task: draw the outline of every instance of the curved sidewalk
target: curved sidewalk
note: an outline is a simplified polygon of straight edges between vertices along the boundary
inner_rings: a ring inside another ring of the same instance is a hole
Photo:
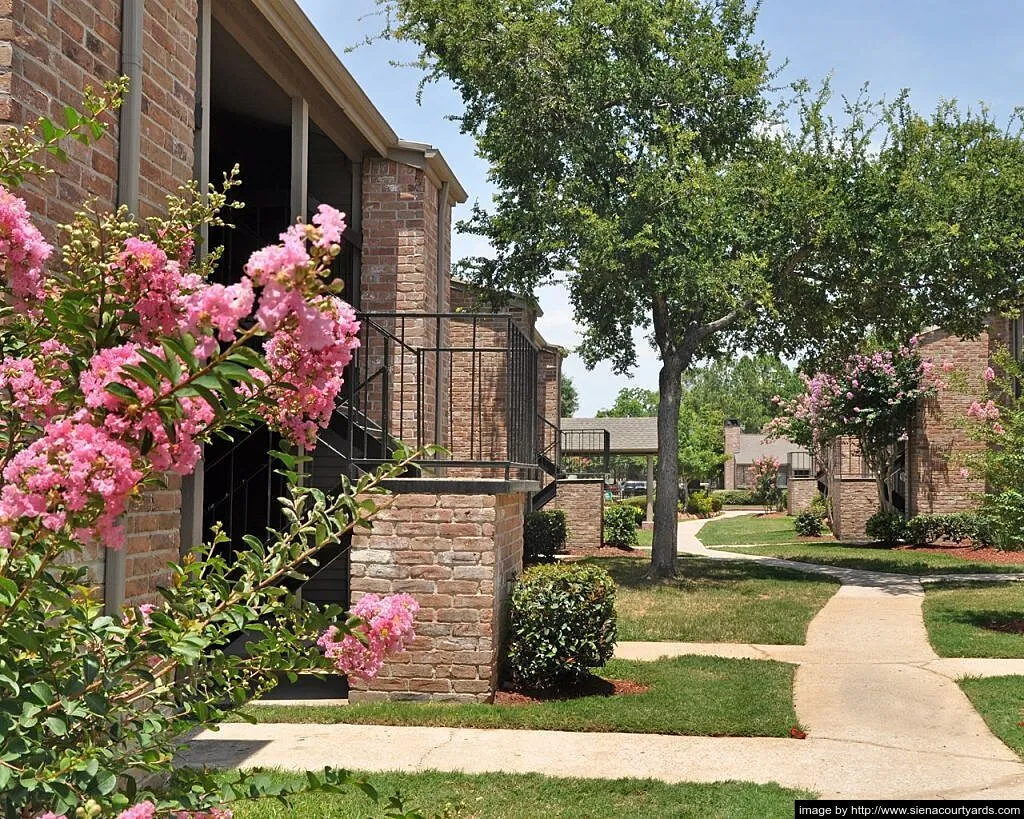
[[[810,736],[805,740],[765,738],[727,738],[347,725],[233,724],[197,736],[183,762],[216,766],[268,766],[300,770],[332,765],[370,770],[422,770],[535,772],[553,776],[605,778],[646,777],[672,782],[750,781],[806,789],[834,798],[1024,798],[1024,764],[992,734],[953,680],[965,662],[992,673],[1024,673],[1024,661],[940,660],[927,642],[921,611],[923,591],[919,578],[814,565],[708,550],[694,537],[702,521],[680,523],[679,551],[721,559],[745,559],[835,576],[843,585],[811,622],[804,646],[753,646],[713,644],[621,644],[619,657],[634,651],[752,656],[798,663],[795,686],[795,710]]]

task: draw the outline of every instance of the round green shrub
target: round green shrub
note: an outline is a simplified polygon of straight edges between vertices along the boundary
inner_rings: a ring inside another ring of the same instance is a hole
[[[714,513],[717,513],[722,511],[724,505],[722,499],[715,495],[713,493],[710,497],[711,506]]]
[[[823,521],[820,515],[814,510],[808,509],[797,514],[794,521],[794,525],[796,533],[801,536],[818,536],[822,534],[824,527]]]
[[[565,511],[559,510],[541,510],[528,513],[524,521],[524,561],[529,562],[552,559],[555,554],[563,551],[568,537],[568,529]]]
[[[903,514],[897,511],[879,511],[868,518],[865,527],[866,534],[874,540],[887,547],[895,546],[907,537],[907,521]]]
[[[713,516],[714,511],[713,502],[711,497],[707,493],[701,492],[695,492],[690,495],[687,501],[686,508],[686,512],[704,518]]]
[[[632,515],[635,526],[640,527],[646,518],[646,501],[641,505],[622,502],[623,503],[610,504],[604,508],[606,513],[610,509],[620,509],[627,510]]]
[[[600,567],[579,563],[558,563],[532,567],[526,571],[516,583],[511,596],[511,619],[507,666],[513,682],[525,688],[542,689],[570,686],[587,677],[590,669],[604,665],[612,656],[616,639],[616,618],[614,604],[615,585],[610,575]]]
[[[637,529],[643,518],[643,513],[638,517],[636,507],[625,505],[611,505],[605,508],[603,517],[604,525],[603,540],[607,544],[621,548],[635,547],[638,543],[637,534]]]

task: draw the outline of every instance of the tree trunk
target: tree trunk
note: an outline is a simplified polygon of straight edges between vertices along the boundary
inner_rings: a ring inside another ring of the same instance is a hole
[[[681,375],[685,362],[683,356],[678,353],[663,355],[662,366],[659,377],[660,399],[658,413],[658,449],[657,488],[655,501],[651,572],[651,577],[670,577],[675,575],[677,547],[677,514],[679,471],[679,432],[678,428],[681,394]]]

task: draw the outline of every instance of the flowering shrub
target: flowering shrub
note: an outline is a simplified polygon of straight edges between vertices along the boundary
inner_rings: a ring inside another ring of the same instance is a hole
[[[946,385],[946,378],[952,367],[946,363],[942,367],[921,359],[915,338],[895,351],[881,351],[851,356],[838,374],[820,372],[811,377],[804,376],[806,392],[792,401],[778,400],[783,413],[767,426],[768,435],[787,438],[808,449],[825,472],[830,470],[834,445],[842,437],[852,437],[858,441],[863,458],[876,477],[882,510],[891,508],[887,482],[906,438],[920,399],[933,396]]]
[[[751,468],[751,484],[754,496],[761,505],[766,513],[773,511],[779,507],[783,491],[778,487],[778,479],[781,462],[777,459],[768,456],[764,456],[753,460]]]
[[[0,806],[5,817],[226,817],[225,802],[265,794],[286,796],[290,790],[241,772],[214,779],[202,772],[180,772],[159,796],[141,787],[145,776],[167,772],[184,731],[213,724],[276,684],[278,674],[335,670],[366,677],[411,635],[415,603],[406,599],[364,601],[346,623],[337,607],[294,606],[280,582],[315,564],[317,551],[370,520],[383,478],[401,471],[408,459],[330,495],[297,485],[298,455],[278,453],[291,490],[281,502],[286,525],[227,557],[222,532],[170,568],[172,581],[156,600],[125,612],[105,613],[83,562],[83,549],[119,549],[124,541],[123,514],[145,488],[160,484],[165,473],[188,474],[195,469],[204,441],[264,421],[294,446],[310,445],[329,416],[357,340],[358,323],[327,274],[339,248],[344,215],[323,206],[310,225],[294,224],[281,235],[281,242],[254,255],[240,281],[228,287],[207,282],[218,255],[196,256],[195,243],[202,225],[221,225],[233,174],[204,198],[193,187],[168,200],[168,217],[140,224],[124,210],[102,215],[86,207],[64,230],[66,240],[59,253],[47,243],[14,190],[26,175],[47,173],[36,157],[45,151],[62,156],[61,139],[100,139],[103,117],[125,88],[113,86],[106,100],[87,93],[85,115],[67,109],[65,128],[44,121],[39,139],[32,128],[7,134],[0,150]],[[325,771],[303,786],[332,788],[357,781],[345,772]],[[228,655],[223,648],[241,632],[250,635],[246,656]],[[324,632],[326,655],[308,648]]]

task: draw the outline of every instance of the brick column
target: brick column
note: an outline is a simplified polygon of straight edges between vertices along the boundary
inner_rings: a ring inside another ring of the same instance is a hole
[[[789,515],[795,515],[807,509],[811,501],[818,492],[817,480],[813,478],[790,478],[787,489],[787,510]]]
[[[412,479],[395,483],[402,488],[413,487],[413,492],[397,491],[390,506],[379,513],[371,532],[354,536],[351,555],[351,583],[353,603],[366,593],[387,594],[409,592],[422,606],[417,618],[417,638],[405,653],[388,663],[377,678],[367,683],[353,682],[350,691],[351,702],[390,699],[488,701],[496,690],[507,618],[509,584],[522,570],[522,528],[527,488],[505,481]]]
[[[564,479],[558,481],[557,494],[544,508],[565,511],[570,541],[574,546],[581,548],[600,548],[603,544],[603,518],[604,484],[603,479],[586,479],[572,480]]]
[[[742,430],[737,420],[726,420],[723,430],[724,442],[724,452],[727,458],[724,465],[723,486],[724,490],[732,490],[736,488],[735,477],[735,456],[740,450],[740,437]]]
[[[362,195],[362,216],[363,238],[360,297],[362,310],[368,312],[439,313],[438,287],[438,189],[421,169],[383,158],[367,158],[363,164]],[[417,375],[415,354],[409,351],[392,361],[391,396],[391,432],[409,444],[415,444],[414,435],[420,420],[428,443],[433,440],[437,359],[432,355],[421,361],[422,395],[424,399],[422,419],[416,415]],[[408,319],[402,325],[405,344],[414,349],[435,346],[436,323],[421,319]],[[369,338],[371,368],[380,353],[373,346],[379,339]]]

